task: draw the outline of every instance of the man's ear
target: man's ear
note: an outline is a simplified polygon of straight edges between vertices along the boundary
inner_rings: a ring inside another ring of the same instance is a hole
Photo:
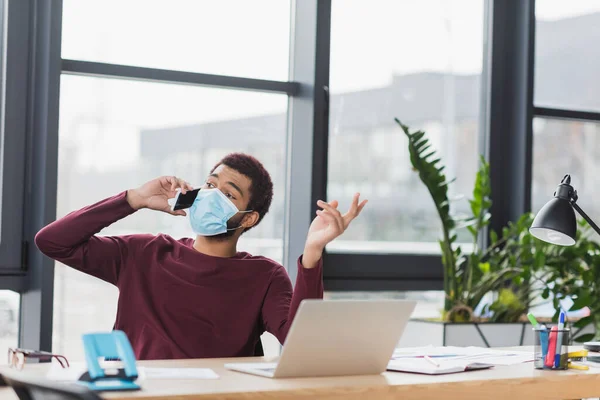
[[[245,228],[243,229],[248,229],[256,225],[259,219],[259,213],[255,211],[250,212],[246,214],[246,215],[242,221],[241,225]]]

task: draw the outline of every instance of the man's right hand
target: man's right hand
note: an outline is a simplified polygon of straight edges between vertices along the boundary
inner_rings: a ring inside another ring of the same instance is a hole
[[[148,208],[153,210],[162,211],[174,215],[181,215],[185,216],[186,212],[183,210],[172,211],[167,199],[176,197],[177,189],[181,189],[183,195],[189,190],[193,190],[192,186],[184,180],[173,176],[164,176],[148,182],[136,189],[131,189],[127,191],[127,200],[131,207],[136,210],[143,208]]]

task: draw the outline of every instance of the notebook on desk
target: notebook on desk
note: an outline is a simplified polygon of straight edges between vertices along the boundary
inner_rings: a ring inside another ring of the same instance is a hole
[[[405,372],[435,375],[456,373],[476,370],[487,369],[493,367],[493,365],[484,363],[472,362],[462,360],[435,360],[436,365],[432,364],[431,362],[423,358],[409,358],[405,359],[401,359],[393,360],[388,363],[387,371]]]

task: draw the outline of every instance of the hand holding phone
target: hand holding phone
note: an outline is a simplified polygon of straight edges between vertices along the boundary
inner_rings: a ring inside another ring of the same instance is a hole
[[[147,209],[165,212],[176,215],[185,215],[184,211],[173,211],[173,205],[170,200],[177,195],[177,192],[181,190],[185,191],[194,189],[191,185],[184,180],[173,176],[163,176],[147,182],[141,186],[127,191],[127,201],[131,207],[135,210],[146,208]]]
[[[168,201],[171,206],[172,211],[182,210],[185,209],[190,208],[193,204],[199,192],[200,188],[196,189],[190,190],[183,194],[182,194],[180,189],[177,189],[177,194],[175,198]]]

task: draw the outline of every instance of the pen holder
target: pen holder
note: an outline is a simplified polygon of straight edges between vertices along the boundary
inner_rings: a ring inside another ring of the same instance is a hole
[[[567,328],[558,330],[556,326],[555,327],[544,329],[538,328],[534,329],[534,368],[538,369],[559,370],[566,370],[568,367],[568,345],[570,341],[570,330]]]

